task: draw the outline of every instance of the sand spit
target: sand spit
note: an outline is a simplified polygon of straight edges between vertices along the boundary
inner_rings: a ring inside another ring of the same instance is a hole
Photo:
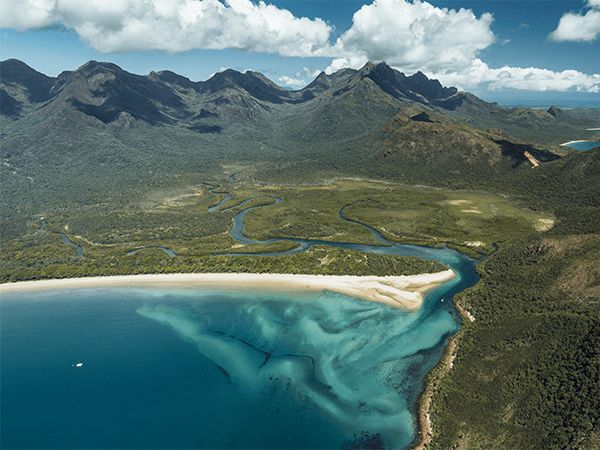
[[[132,287],[166,289],[190,289],[208,287],[218,287],[238,291],[254,289],[281,291],[288,290],[331,291],[348,295],[354,297],[412,310],[420,308],[425,293],[456,277],[452,269],[442,272],[409,276],[388,276],[384,277],[368,276],[330,276],[308,275],[227,273],[211,274],[163,274],[45,280],[0,284],[0,293],[21,292],[73,288],[91,288]]]

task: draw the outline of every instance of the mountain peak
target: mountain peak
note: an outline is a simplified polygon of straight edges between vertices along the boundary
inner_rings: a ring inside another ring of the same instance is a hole
[[[368,73],[373,70],[374,66],[375,68],[377,64],[371,61],[367,61],[359,71],[359,72],[364,73]]]
[[[121,72],[125,72],[119,66],[113,63],[105,62],[100,62],[93,60],[91,60],[86,63],[78,68],[74,73],[81,73],[86,74],[100,71]]]
[[[358,72],[354,69],[346,68],[345,69],[341,69],[329,75],[324,72],[322,72],[308,85],[302,89],[302,92],[312,93],[312,95],[318,94],[326,91],[332,89],[336,90],[341,88]]]
[[[0,62],[0,84],[5,85],[12,85],[12,95],[4,91],[5,87],[3,89],[3,99],[2,103],[4,108],[11,104],[9,109],[13,111],[15,116],[19,115],[20,106],[21,102],[15,99],[19,96],[16,91],[20,91],[29,101],[35,103],[44,101],[50,98],[50,91],[55,79],[47,76],[35,70],[22,61],[15,59],[10,59]]]
[[[26,71],[31,71],[35,72],[36,71],[25,63],[17,59],[7,59],[7,60],[0,62],[0,67],[2,79],[6,77],[6,72],[10,70],[11,71],[17,70]]]
[[[563,110],[554,106],[552,106],[547,110],[547,114],[548,113],[554,117],[564,114]]]
[[[391,67],[384,62],[378,63],[367,62],[359,71],[357,75],[361,78],[369,78],[374,82],[385,92],[399,99],[408,100],[429,105],[438,105],[440,101],[444,101],[458,92],[455,87],[447,88],[443,87],[439,81],[434,79],[429,79],[426,75],[419,71],[409,77]]]
[[[7,60],[0,62],[0,79],[4,82],[20,82],[24,79],[29,79],[33,78],[42,79],[50,79],[50,78],[32,68],[22,61],[15,59],[7,59]]]
[[[417,71],[416,73],[411,76],[411,78],[415,81],[426,82],[430,81],[434,81],[439,83],[439,81],[434,79],[430,80],[425,74],[420,71]]]
[[[290,92],[278,86],[262,74],[253,71],[239,72],[232,69],[228,69],[218,73],[203,83],[201,89],[205,93],[217,93],[229,89],[244,91],[259,100],[275,103],[281,103],[290,97]]]
[[[383,62],[376,63],[368,61],[358,72],[361,77],[369,76],[374,73],[381,75],[387,74],[394,73],[394,69],[391,68],[387,63]]]
[[[220,72],[215,73],[212,77],[203,83],[204,90],[211,92],[216,92],[228,87],[233,87],[238,86],[244,75],[241,73],[232,69],[227,69]]]
[[[195,90],[198,84],[185,77],[168,70],[162,70],[164,71],[156,72],[152,71],[146,76],[148,79],[170,85],[175,85],[185,89],[191,89]]]

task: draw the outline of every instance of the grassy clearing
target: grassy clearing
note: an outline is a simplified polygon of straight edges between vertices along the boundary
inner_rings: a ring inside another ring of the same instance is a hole
[[[343,213],[346,219],[367,224],[381,232],[391,242],[427,245],[440,245],[444,243],[472,255],[477,252],[492,253],[494,243],[514,241],[528,234],[550,228],[554,222],[554,217],[521,209],[504,197],[475,191],[453,191],[423,187],[412,187],[365,180],[338,180],[333,186],[306,188],[287,188],[263,191],[283,198],[283,202],[271,208],[258,209],[248,214],[245,219],[247,234],[259,239],[290,237],[308,237],[336,241],[375,243],[369,231],[357,225],[342,221],[338,215],[339,210],[345,206]]]
[[[364,227],[346,222],[339,218],[339,210],[354,200],[356,193],[335,188],[327,187],[317,187],[307,188],[300,188],[264,189],[265,195],[273,195],[282,198],[282,202],[272,207],[254,210],[248,213],[245,218],[246,231],[247,235],[260,240],[275,238],[303,238],[318,239],[336,242],[351,242],[371,244],[378,243]]]
[[[506,198],[486,193],[469,191],[453,191],[421,187],[395,186],[362,189],[356,203],[345,210],[345,218],[365,223],[380,231],[392,242],[432,245],[446,243],[466,253],[470,248],[488,254],[493,251],[493,243],[512,241],[541,229],[546,229],[552,225],[554,220],[551,216],[520,209]]]

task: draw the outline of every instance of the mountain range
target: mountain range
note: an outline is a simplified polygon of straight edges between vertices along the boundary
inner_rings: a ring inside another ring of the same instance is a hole
[[[452,87],[446,87],[419,72],[409,77],[383,63],[367,63],[361,70],[344,69],[330,75],[323,73],[301,91],[291,91],[279,87],[259,72],[226,70],[205,81],[195,82],[169,71],[153,72],[144,76],[128,73],[114,64],[91,61],[76,70],[49,77],[14,59],[0,62],[1,133],[0,137],[1,178],[5,191],[1,208],[34,210],[41,204],[86,204],[89,192],[103,192],[112,199],[134,196],[139,187],[167,184],[186,173],[214,174],[225,161],[260,166],[253,177],[259,182],[280,183],[318,182],[322,174],[355,174],[437,184],[450,184],[471,187],[505,179],[538,165],[546,165],[574,151],[557,145],[568,140],[593,139],[596,133],[585,130],[600,123],[600,109],[566,111],[553,107],[546,111],[521,108],[508,109]]]
[[[195,82],[169,71],[153,72],[145,76],[131,74],[113,64],[90,61],[75,71],[65,71],[55,78],[45,76],[18,60],[8,60],[0,63],[1,114],[18,121],[28,116],[41,123],[57,113],[79,112],[104,124],[116,127],[137,121],[152,125],[173,125],[199,133],[229,133],[240,127],[262,125],[278,116],[290,119],[311,112],[313,117],[309,124],[314,125],[319,118],[335,112],[349,114],[352,106],[376,122],[383,122],[403,109],[414,108],[438,111],[446,115],[446,120],[466,123],[478,128],[492,125],[512,129],[511,134],[521,137],[530,137],[532,126],[540,129],[546,143],[560,144],[563,140],[581,138],[582,127],[579,119],[553,107],[546,112],[521,108],[505,109],[494,103],[488,103],[468,93],[444,87],[436,80],[430,80],[420,72],[408,77],[384,64],[367,63],[361,70],[343,69],[329,76],[323,73],[301,91],[290,91],[279,87],[260,73],[249,71],[242,73],[228,69],[203,82]],[[360,100],[369,100],[368,104],[348,104]],[[295,127],[302,133],[305,124],[301,122]]]

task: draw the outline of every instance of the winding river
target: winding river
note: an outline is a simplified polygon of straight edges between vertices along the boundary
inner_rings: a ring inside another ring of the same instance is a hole
[[[275,200],[273,204],[247,207],[236,213],[230,233],[233,238],[244,244],[260,244],[277,242],[285,240],[294,242],[298,244],[296,248],[282,252],[260,253],[252,253],[252,255],[279,256],[299,253],[307,250],[314,245],[324,245],[363,252],[369,252],[383,254],[390,254],[416,257],[427,260],[440,262],[450,267],[459,275],[460,281],[455,289],[447,295],[452,295],[476,284],[479,279],[475,272],[475,264],[480,261],[472,259],[461,253],[446,246],[442,247],[431,247],[393,243],[384,238],[381,233],[368,225],[345,218],[343,213],[346,208],[353,204],[347,205],[341,208],[338,215],[341,220],[367,228],[373,236],[382,245],[372,245],[307,239],[287,238],[277,238],[260,241],[249,238],[244,233],[244,216],[250,211],[257,208],[273,206],[281,202],[282,198],[266,196]],[[258,197],[254,197],[225,210],[241,206]],[[244,255],[248,253],[228,253],[232,255]],[[221,207],[226,203],[222,202]]]
[[[229,192],[217,190],[222,186],[202,182],[202,185],[210,187],[209,192],[216,195],[226,195],[222,200],[208,209],[209,212],[225,211],[241,207],[253,200],[260,198],[268,198],[276,200],[271,204],[248,207],[236,212],[230,234],[233,238],[244,244],[262,244],[283,241],[291,241],[299,244],[296,248],[281,252],[247,253],[227,253],[231,255],[243,255],[247,254],[269,256],[296,254],[307,250],[314,245],[324,245],[357,251],[418,257],[422,259],[440,262],[452,268],[460,277],[463,282],[460,287],[465,289],[475,284],[478,280],[474,267],[478,260],[474,260],[449,247],[432,247],[402,244],[396,244],[385,239],[381,233],[368,225],[345,218],[343,213],[345,209],[357,202],[345,206],[340,209],[338,215],[341,220],[364,227],[369,230],[375,240],[381,243],[381,245],[375,245],[292,238],[277,238],[260,241],[249,238],[245,234],[244,218],[247,213],[254,209],[273,206],[279,204],[283,199],[271,196],[249,198],[235,205],[224,207],[233,197]],[[78,257],[83,256],[83,248],[70,240],[64,233],[54,233],[60,236],[65,244],[75,248]],[[173,250],[160,246],[146,246],[128,252],[127,256],[147,248],[154,248],[162,250],[171,257],[177,256]],[[40,230],[44,229],[47,224],[43,219]],[[235,174],[230,176],[230,181],[234,181],[233,178]]]
[[[79,245],[70,241],[66,234],[62,233],[52,233],[62,237],[62,241],[63,243],[76,249],[76,256],[78,257],[82,257],[83,255],[83,248]],[[45,220],[42,220],[42,225],[39,229],[41,232],[45,228],[47,224]]]

